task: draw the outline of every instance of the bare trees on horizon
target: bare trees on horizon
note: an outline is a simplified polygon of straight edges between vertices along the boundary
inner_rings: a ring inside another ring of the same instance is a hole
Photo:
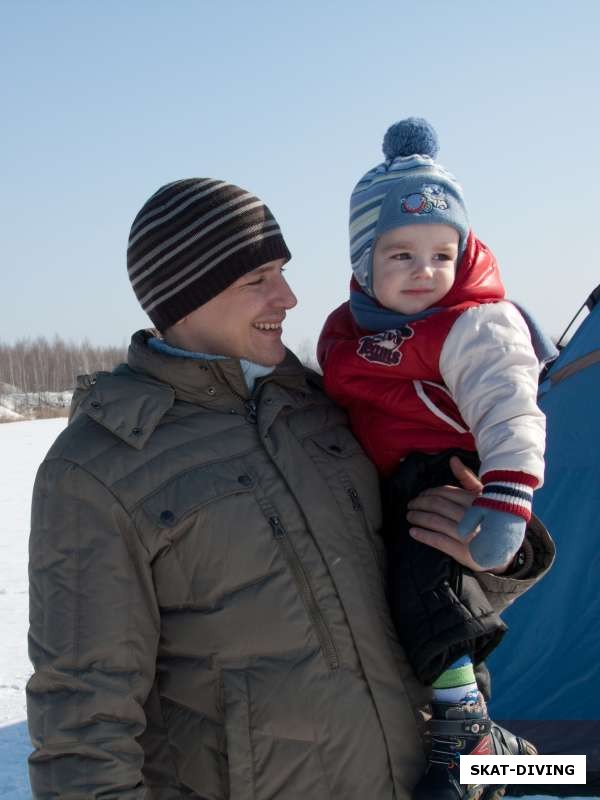
[[[103,370],[110,371],[118,364],[126,360],[126,346],[103,346],[93,345],[87,340],[78,343],[64,340],[57,335],[51,340],[41,336],[34,339],[22,338],[11,344],[0,341],[0,395],[16,391],[30,393],[71,391],[75,386],[77,375]]]

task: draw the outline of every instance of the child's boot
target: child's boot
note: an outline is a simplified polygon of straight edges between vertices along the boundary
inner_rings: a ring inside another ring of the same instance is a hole
[[[496,800],[504,796],[506,785],[460,784],[459,761],[461,755],[534,755],[538,752],[532,744],[495,724],[490,720],[484,699],[479,692],[477,701],[461,704],[456,704],[433,701],[432,706],[433,716],[430,723],[432,745],[427,771],[413,792],[413,800]]]

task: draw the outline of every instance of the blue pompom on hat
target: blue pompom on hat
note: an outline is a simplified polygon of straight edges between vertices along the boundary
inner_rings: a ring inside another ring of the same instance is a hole
[[[383,140],[382,148],[384,156],[390,161],[398,157],[408,157],[417,154],[429,156],[434,160],[440,150],[436,132],[426,120],[422,118],[409,117],[394,124],[388,128]]]
[[[367,293],[372,295],[372,252],[377,239],[388,231],[401,226],[416,224],[445,224],[454,227],[459,232],[459,259],[464,251],[470,227],[461,187],[452,175],[434,160],[439,150],[437,134],[429,122],[421,118],[409,117],[389,127],[383,139],[383,153],[386,160],[370,170],[361,178],[352,193],[350,203],[350,251],[353,272],[358,282]]]

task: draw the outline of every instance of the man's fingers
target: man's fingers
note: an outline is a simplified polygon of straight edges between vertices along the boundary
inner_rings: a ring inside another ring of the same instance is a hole
[[[470,507],[473,500],[473,496],[463,490],[456,487],[438,487],[437,489],[427,490],[411,500],[408,504],[408,510],[417,510],[430,511],[442,515],[447,516],[455,522],[462,518],[466,510]]]
[[[433,533],[439,533],[460,543],[468,543],[477,535],[477,531],[473,530],[466,536],[460,536],[457,524],[465,510],[461,507],[452,505],[446,512],[442,514],[439,497],[434,505],[427,507],[426,498],[423,498],[423,507],[410,507],[407,514],[407,519],[411,526],[424,529]]]
[[[475,529],[465,539],[458,534],[458,524],[469,511],[476,495],[481,489],[481,484],[471,471],[466,468],[457,457],[453,461],[453,472],[462,483],[470,489],[453,486],[437,487],[425,490],[408,503],[407,519],[411,526],[410,533],[418,541],[447,554],[458,562],[475,571],[481,571],[480,567],[474,562],[470,554],[468,544],[476,535]]]
[[[481,493],[483,487],[476,475],[467,467],[463,463],[457,456],[453,456],[450,460],[450,466],[453,473],[464,489],[475,494]]]
[[[442,533],[437,533],[424,527],[417,526],[409,528],[411,536],[422,543],[444,552],[452,556],[460,549],[460,543],[448,536]]]
[[[464,508],[470,507],[476,495],[460,487],[449,485],[436,487],[423,490],[417,497],[439,497],[447,499],[462,506]]]
[[[432,511],[411,509],[407,514],[407,520],[411,525],[431,532],[431,533],[444,535],[445,537],[458,538],[457,534],[456,521],[452,516],[441,515],[438,511]]]
[[[456,529],[459,522],[464,512],[462,507],[452,503],[443,501],[437,498],[435,503],[428,503],[426,497],[421,500],[410,505],[407,510],[406,518],[412,524],[448,534],[452,530]]]
[[[471,557],[466,543],[455,539],[448,535],[441,533],[437,533],[429,529],[418,527],[410,527],[410,535],[416,540],[426,545],[445,553],[464,566],[474,571],[482,571],[482,569]]]

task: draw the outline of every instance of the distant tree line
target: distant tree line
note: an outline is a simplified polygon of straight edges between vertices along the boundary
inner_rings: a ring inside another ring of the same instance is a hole
[[[51,341],[44,337],[18,339],[12,345],[0,341],[0,395],[7,392],[7,387],[1,384],[8,384],[23,392],[58,392],[73,390],[78,375],[102,370],[110,371],[118,364],[126,360],[126,347],[92,345],[87,339],[77,343],[65,340],[56,335]]]

